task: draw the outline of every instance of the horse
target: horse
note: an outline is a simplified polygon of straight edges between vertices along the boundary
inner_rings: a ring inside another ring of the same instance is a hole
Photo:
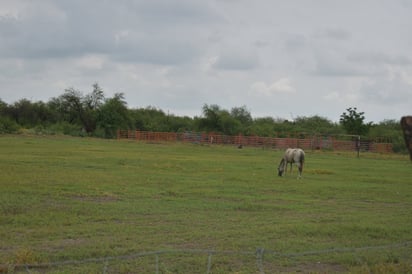
[[[409,153],[410,159],[412,162],[412,116],[405,116],[401,118],[401,122],[400,122],[402,130],[403,130],[404,138],[407,149]]]
[[[298,177],[298,179],[301,178],[305,158],[305,154],[303,150],[299,148],[288,148],[285,152],[285,153],[278,167],[278,176],[283,176],[284,172],[285,174],[287,170],[287,164],[290,163],[290,172],[292,172],[292,164],[295,163],[298,167],[299,172]]]

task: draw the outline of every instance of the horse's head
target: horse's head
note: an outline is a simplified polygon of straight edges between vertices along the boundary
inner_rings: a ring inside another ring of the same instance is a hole
[[[279,167],[278,170],[278,176],[282,177],[280,176],[282,176],[284,171]]]
[[[278,167],[278,176],[282,176],[284,171],[284,159],[282,159]]]

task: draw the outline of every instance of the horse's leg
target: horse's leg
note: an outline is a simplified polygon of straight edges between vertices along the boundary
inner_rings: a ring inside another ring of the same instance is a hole
[[[298,175],[298,179],[300,179],[302,174],[303,168],[303,163],[298,163],[299,174]]]

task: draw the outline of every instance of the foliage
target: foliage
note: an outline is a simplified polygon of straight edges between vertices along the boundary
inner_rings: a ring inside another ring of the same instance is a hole
[[[253,119],[251,114],[249,110],[248,112],[246,105],[241,107],[236,107],[232,108],[230,114],[234,119],[238,121],[239,130],[242,134],[246,135],[250,135],[251,133],[251,127],[253,124]]]
[[[221,117],[223,110],[217,105],[210,105],[204,104],[202,109],[203,113],[203,117],[198,120],[199,125],[198,123],[199,128],[202,128],[209,132],[222,132],[222,128]]]
[[[112,138],[116,136],[117,129],[130,128],[131,121],[127,107],[127,105],[124,100],[124,96],[122,93],[118,93],[114,95],[114,97],[106,100],[100,107],[96,118],[97,122],[97,126],[104,131],[104,137],[108,138]]]
[[[299,132],[304,132],[312,134],[334,135],[335,134],[343,134],[343,130],[338,125],[327,119],[326,118],[315,115],[316,116],[308,117],[297,117],[294,122],[296,127],[297,127]]]
[[[251,135],[261,136],[264,137],[268,137],[272,136],[275,130],[276,121],[271,117],[264,117],[260,118],[255,118],[250,130]]]
[[[0,134],[8,133],[8,134],[12,133],[16,133],[18,132],[20,127],[19,126],[15,121],[8,117],[4,117],[0,116]]]
[[[384,142],[389,142],[393,144],[393,148],[394,152],[401,153],[407,153],[407,150],[402,133],[401,127],[399,121],[393,120],[385,120],[377,124],[375,124],[370,127],[368,137],[369,139]]]
[[[49,134],[56,134],[60,133],[78,136],[94,136],[106,138],[115,138],[117,129],[136,129],[145,131],[174,132],[194,131],[201,132],[213,132],[218,134],[272,137],[281,137],[307,135],[326,135],[359,134],[374,140],[383,136],[392,141],[396,152],[405,152],[405,147],[402,141],[402,134],[397,121],[384,121],[378,124],[364,124],[364,112],[358,112],[356,108],[349,108],[341,116],[340,123],[335,123],[323,117],[317,115],[310,117],[298,117],[292,121],[286,119],[269,117],[260,117],[254,118],[246,106],[237,107],[227,110],[215,104],[203,104],[201,117],[181,117],[173,115],[153,106],[129,109],[122,93],[115,93],[113,97],[106,98],[103,90],[97,82],[92,85],[92,91],[85,94],[81,91],[71,87],[66,89],[63,94],[46,102],[32,102],[26,99],[22,99],[10,105],[0,100],[0,115],[1,133],[17,132],[21,129],[31,129],[34,133]]]
[[[53,115],[52,111],[48,108],[46,104],[41,101],[33,103],[26,99],[22,99],[9,106],[5,106],[2,112],[8,116],[12,119],[18,124],[24,127],[34,127],[38,125],[46,125],[53,122]]]
[[[80,124],[87,133],[90,134],[96,129],[97,124],[97,120],[98,110],[103,103],[104,97],[103,92],[96,82],[93,86],[93,90],[91,93],[84,96],[81,92],[72,88],[66,89],[64,94],[59,97],[56,101],[59,111],[63,113],[64,120],[65,120],[71,123],[75,123]]]
[[[151,106],[147,106],[149,107],[138,109],[133,109],[129,112],[131,112],[132,119],[134,122],[132,127],[139,130],[148,131],[168,131],[168,116],[161,110]]]
[[[210,132],[215,132],[224,134],[229,135],[246,134],[250,134],[250,128],[253,122],[250,112],[246,108],[245,106],[237,108],[232,108],[231,112],[228,111],[221,108],[217,105],[209,105],[205,104],[202,109],[203,111],[203,116],[198,121],[198,130],[204,130]]]
[[[343,126],[348,134],[359,135],[363,136],[367,135],[368,132],[371,125],[371,123],[365,124],[364,121],[365,119],[364,112],[358,112],[356,107],[352,108],[351,107],[347,109],[348,114],[345,112],[341,115],[340,120],[341,125]]]

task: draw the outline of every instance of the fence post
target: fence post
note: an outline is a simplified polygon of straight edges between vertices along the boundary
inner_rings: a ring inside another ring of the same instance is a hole
[[[212,253],[209,253],[208,256],[207,271],[206,273],[209,274],[211,270],[212,255]]]
[[[264,274],[263,265],[263,260],[264,248],[257,248],[256,253],[256,260],[257,266],[259,270],[259,273]]]
[[[104,264],[103,270],[103,274],[106,274],[108,269],[108,261],[106,260]]]
[[[155,259],[155,269],[156,267],[155,272],[157,274],[159,274],[159,257],[157,253],[156,252]]]

